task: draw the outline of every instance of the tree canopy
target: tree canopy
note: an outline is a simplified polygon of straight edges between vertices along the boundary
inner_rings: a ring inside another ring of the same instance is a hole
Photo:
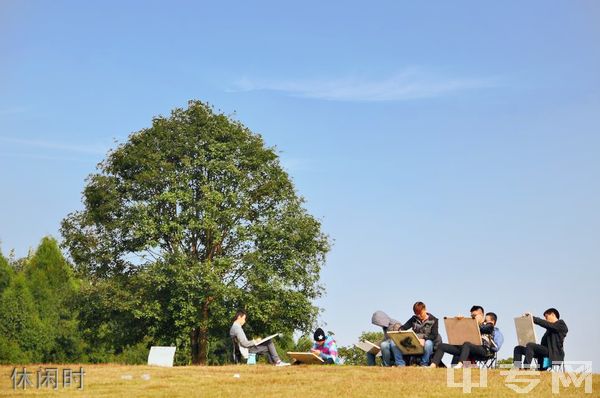
[[[89,176],[83,192],[84,209],[70,214],[63,221],[61,231],[77,272],[89,279],[89,285],[82,287],[89,297],[97,296],[103,299],[89,302],[95,310],[89,310],[84,324],[108,324],[109,320],[100,312],[118,313],[119,323],[112,326],[113,334],[120,327],[130,327],[128,334],[134,341],[148,335],[153,341],[173,344],[190,349],[193,363],[206,363],[210,343],[225,339],[235,308],[245,308],[249,314],[249,332],[259,334],[277,331],[291,333],[295,330],[308,330],[314,323],[318,310],[311,302],[324,292],[318,278],[330,245],[328,238],[321,230],[320,222],[308,213],[289,176],[280,164],[276,151],[241,123],[198,101],[189,101],[187,109],[174,109],[169,117],[154,117],[151,126],[132,134],[127,141],[111,151],[95,173]]]

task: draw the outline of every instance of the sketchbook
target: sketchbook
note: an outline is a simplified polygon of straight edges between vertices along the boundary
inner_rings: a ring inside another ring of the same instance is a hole
[[[400,350],[404,355],[420,355],[424,353],[424,349],[420,342],[418,337],[412,329],[407,330],[395,331],[388,331],[387,333],[390,338],[394,343]]]
[[[381,355],[380,351],[381,351],[379,346],[367,340],[363,340],[365,341],[359,341],[359,342],[355,344],[355,346],[366,352],[368,352],[377,356]]]
[[[454,317],[444,317],[444,321],[449,344],[454,345],[461,345],[467,342],[469,342],[475,345],[482,345],[481,335],[479,326],[476,320],[472,318]]]
[[[286,352],[294,360],[294,364],[323,364],[324,360],[317,355],[311,352]]]
[[[277,334],[274,334],[259,340],[255,340],[254,343],[257,346],[274,338],[280,336],[280,333],[275,333]]]
[[[518,344],[521,346],[525,346],[529,343],[536,343],[536,336],[534,324],[532,316],[522,316],[514,318],[515,326],[518,339]]]

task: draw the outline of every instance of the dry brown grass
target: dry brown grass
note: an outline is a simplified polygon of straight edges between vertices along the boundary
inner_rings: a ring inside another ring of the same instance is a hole
[[[249,366],[245,365],[214,367],[183,367],[165,368],[108,364],[104,365],[82,365],[86,373],[83,391],[77,390],[75,386],[68,388],[59,387],[58,391],[32,388],[13,391],[11,378],[12,366],[0,366],[0,397],[41,396],[53,395],[63,397],[251,397],[359,397],[403,396],[408,397],[446,397],[463,396],[462,389],[446,387],[446,371],[442,369],[361,367],[349,366],[294,366],[279,368],[267,365]],[[465,396],[486,397],[524,396],[516,393],[505,386],[505,377],[500,374],[500,370],[489,370],[488,375],[488,388],[474,388],[472,393]],[[600,396],[600,374],[593,375],[593,394],[584,394],[583,386],[562,388],[559,397],[587,396]],[[544,371],[539,378],[540,382],[531,393],[524,395],[531,397],[552,397],[551,384],[552,375]],[[79,365],[55,365],[61,372],[63,368],[79,369]],[[39,369],[39,365],[28,365],[27,370],[34,372]],[[473,369],[474,382],[478,380],[479,370]],[[233,376],[239,374],[239,379]]]

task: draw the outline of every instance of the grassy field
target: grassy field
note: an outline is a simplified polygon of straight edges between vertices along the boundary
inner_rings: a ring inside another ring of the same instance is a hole
[[[11,376],[13,366],[0,366],[0,397],[52,396],[69,397],[280,397],[311,397],[324,396],[353,397],[398,396],[413,397],[455,397],[459,396],[494,397],[517,396],[552,397],[552,375],[546,371],[531,380],[539,380],[539,384],[528,394],[517,394],[505,385],[506,377],[497,370],[488,371],[488,388],[473,388],[472,394],[464,394],[462,388],[448,387],[445,369],[360,367],[350,366],[294,366],[278,368],[266,365],[249,366],[245,365],[214,367],[185,367],[163,368],[109,364],[105,365],[82,365],[85,371],[83,392],[74,387],[65,388],[60,384],[57,391],[35,387],[36,379],[35,373],[40,365],[29,365],[26,369],[32,373],[33,388],[13,390]],[[592,394],[584,394],[583,384],[578,388],[573,386],[561,387],[560,394],[554,396],[566,397],[581,396],[600,396],[600,375],[594,374]],[[58,381],[62,381],[62,369],[80,369],[75,365],[54,365],[61,373]],[[479,369],[472,369],[473,381],[478,382]],[[461,374],[456,370],[456,380],[461,381]],[[525,386],[528,382],[520,382],[518,386]]]

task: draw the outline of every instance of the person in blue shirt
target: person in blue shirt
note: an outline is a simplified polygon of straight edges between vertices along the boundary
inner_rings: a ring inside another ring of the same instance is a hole
[[[494,325],[494,334],[493,339],[496,346],[492,348],[493,353],[497,353],[500,349],[504,342],[504,337],[502,333],[498,327],[496,326],[497,320],[497,316],[496,314],[492,312],[488,312],[486,315],[486,322],[493,323]]]

